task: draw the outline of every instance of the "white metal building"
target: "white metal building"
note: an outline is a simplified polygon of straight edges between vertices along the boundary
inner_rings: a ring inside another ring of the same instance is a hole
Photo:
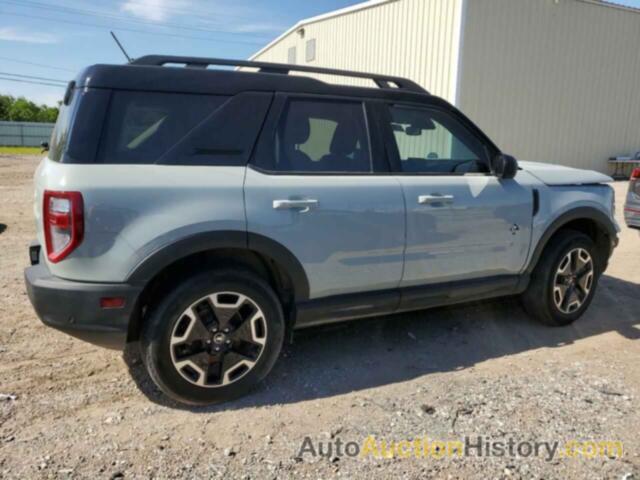
[[[432,93],[445,98],[459,107],[487,133],[504,151],[522,159],[550,162],[608,172],[607,157],[640,151],[640,11],[595,0],[371,0],[364,3],[301,21],[250,58],[257,60],[314,65],[402,76],[413,79]],[[364,81],[352,80],[353,85]]]

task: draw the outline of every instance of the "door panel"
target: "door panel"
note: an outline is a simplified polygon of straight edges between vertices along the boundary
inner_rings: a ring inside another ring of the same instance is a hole
[[[396,179],[388,176],[284,175],[269,175],[248,167],[245,184],[245,196],[248,231],[264,235],[284,245],[295,255],[305,269],[309,282],[311,298],[371,290],[377,290],[397,287],[402,275],[404,240],[404,204],[401,189]],[[282,201],[292,202],[292,208],[281,208]]]
[[[407,210],[407,239],[404,274],[401,285],[407,286],[464,280],[494,276],[518,274],[523,266],[529,247],[532,216],[532,193],[514,180],[501,180],[490,173],[490,159],[496,149],[460,114],[451,108],[395,104],[388,106],[381,115],[386,140],[392,153],[393,168],[403,188]]]
[[[398,176],[405,194],[407,206],[407,244],[405,256],[405,270],[401,286],[410,286],[428,283],[462,280],[488,276],[518,274],[523,266],[528,252],[531,229],[532,195],[530,191],[513,180],[500,180],[493,176]],[[439,196],[448,197],[438,202]]]

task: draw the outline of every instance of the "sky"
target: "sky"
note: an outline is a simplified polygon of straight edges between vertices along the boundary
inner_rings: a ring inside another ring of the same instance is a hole
[[[231,58],[246,58],[301,19],[360,3],[356,0],[105,0],[98,1],[66,0],[0,0],[0,94],[23,96],[39,104],[55,105],[64,93],[64,88],[59,86],[73,78],[84,66],[97,63],[122,63],[126,60],[109,35],[109,30],[114,30],[132,58],[154,53]],[[640,8],[640,0],[616,0],[616,2]]]

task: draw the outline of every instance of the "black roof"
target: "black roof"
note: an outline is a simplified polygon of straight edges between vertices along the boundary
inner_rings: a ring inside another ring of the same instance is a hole
[[[143,57],[125,65],[107,65],[101,64],[90,66],[80,73],[76,79],[76,86],[86,87],[182,93],[233,95],[243,91],[280,91],[345,96],[394,99],[401,100],[423,100],[429,93],[413,81],[404,78],[359,72],[294,65],[236,60],[190,57],[152,55]],[[379,88],[356,87],[330,84],[310,77],[299,75],[289,75],[290,71],[294,71],[370,79]],[[211,65],[249,67],[258,71],[220,69],[207,69]]]

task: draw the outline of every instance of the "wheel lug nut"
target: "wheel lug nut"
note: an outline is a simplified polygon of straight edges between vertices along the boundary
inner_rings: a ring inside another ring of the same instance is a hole
[[[226,340],[226,344],[231,344],[231,340]]]
[[[225,328],[224,331],[224,333],[229,333],[229,328]]]
[[[220,351],[220,347],[215,347],[215,351],[218,352]]]

